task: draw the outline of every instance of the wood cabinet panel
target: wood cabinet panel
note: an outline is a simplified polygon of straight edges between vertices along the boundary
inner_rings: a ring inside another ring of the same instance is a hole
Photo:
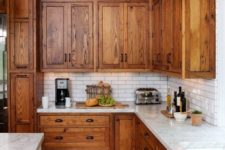
[[[45,145],[52,145],[57,147],[57,144],[60,148],[60,144],[64,143],[64,147],[70,146],[77,147],[82,147],[84,148],[89,147],[93,147],[104,148],[109,147],[109,128],[64,128],[63,132],[48,132],[48,131],[44,129],[45,135]]]
[[[0,13],[6,13],[7,9],[7,4],[6,0],[0,0]]]
[[[118,69],[123,67],[124,53],[123,55],[124,48],[124,44],[123,35],[124,31],[123,12],[123,3],[101,3],[99,6],[99,68],[104,69]]]
[[[115,150],[135,150],[135,119],[134,115],[116,115],[115,118]]]
[[[148,55],[148,15],[148,4],[146,3],[127,3],[124,8],[125,10],[124,11],[126,30],[124,34],[125,34],[125,41],[127,41],[125,47],[125,63],[126,67],[124,68],[133,69],[145,69],[147,62],[146,55]]]
[[[185,20],[186,26],[185,31],[186,45],[186,67],[187,73],[186,75],[190,77],[206,77],[210,78],[215,77],[215,1],[213,0],[202,0],[198,1],[190,0],[191,1],[185,0],[186,14]]]
[[[13,7],[14,11],[14,16],[16,19],[27,18],[29,17],[29,14],[32,9],[31,10],[32,6],[32,1],[30,0],[13,0],[12,3],[14,3],[14,9]]]
[[[11,115],[11,124],[13,125],[11,130],[14,132],[32,132],[33,130],[33,107],[34,107],[33,103],[34,97],[33,92],[33,75],[31,74],[11,74],[10,89],[10,91],[14,91],[15,92],[11,92],[10,99],[11,100],[10,103],[11,108],[10,111],[12,112]]]
[[[90,116],[92,115],[85,116],[79,115],[81,116],[40,116],[40,125],[43,126],[109,126],[109,116]]]
[[[44,3],[43,6],[42,22],[43,32],[43,42],[42,47],[43,45],[43,68],[60,69],[68,68],[67,67],[67,58],[68,60],[67,51],[67,43],[66,45],[67,37],[67,17],[65,9],[67,9],[65,5],[66,4],[60,3],[61,4],[51,3]]]
[[[84,68],[89,69],[95,68],[94,67],[94,61],[93,40],[93,16],[92,11],[93,13],[93,8],[92,3],[76,3],[71,5],[69,13],[69,29],[68,27],[69,33],[68,31],[69,37],[68,41],[69,45],[69,64],[69,68],[80,69]]]
[[[162,40],[162,0],[155,0],[154,2],[153,0],[152,13],[152,32],[152,49],[153,67],[154,69],[158,69],[161,68],[162,64],[162,60],[163,54],[161,42]]]

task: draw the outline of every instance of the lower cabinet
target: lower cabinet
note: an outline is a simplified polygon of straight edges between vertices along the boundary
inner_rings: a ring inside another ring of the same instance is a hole
[[[132,114],[117,114],[119,115],[115,115],[115,150],[135,150],[135,116]]]
[[[106,114],[101,113],[95,114],[90,113],[88,114],[84,113],[80,114],[75,113],[63,114],[54,114],[47,113],[38,115],[39,121],[39,131],[44,133],[44,138],[43,149],[46,150],[110,150],[166,150],[164,147],[157,139],[139,119],[132,113],[114,114],[110,113]]]

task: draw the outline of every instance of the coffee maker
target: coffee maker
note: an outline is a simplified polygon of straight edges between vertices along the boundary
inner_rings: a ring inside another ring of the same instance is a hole
[[[57,78],[56,80],[55,78],[55,82],[56,92],[55,90],[56,94],[56,99],[55,104],[58,105],[65,105],[65,98],[68,97],[69,97],[69,93],[68,84],[69,79],[65,78]]]

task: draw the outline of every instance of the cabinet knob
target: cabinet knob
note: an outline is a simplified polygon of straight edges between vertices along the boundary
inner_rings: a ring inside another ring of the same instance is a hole
[[[88,123],[93,122],[95,121],[92,119],[87,119],[86,122],[90,122]]]
[[[144,134],[145,138],[149,138],[149,135],[146,131]]]
[[[63,140],[63,137],[61,136],[57,136],[56,135],[55,140]]]
[[[60,123],[64,121],[61,119],[56,119],[55,122]]]
[[[144,150],[150,150],[146,147],[144,147]]]
[[[86,139],[89,140],[93,140],[94,138],[94,136],[87,136]]]

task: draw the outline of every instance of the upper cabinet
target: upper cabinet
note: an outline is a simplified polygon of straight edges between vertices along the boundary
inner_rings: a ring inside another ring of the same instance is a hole
[[[25,0],[9,0],[9,4],[8,2],[10,14],[9,15],[9,23],[10,21],[9,28],[9,36],[10,40],[9,47],[9,52],[10,58],[9,56],[10,67],[10,71],[25,70],[29,71],[30,70],[34,69],[34,50],[33,43],[34,37],[33,22],[33,10],[32,12],[33,6],[33,1]]]
[[[84,71],[90,69],[91,71],[94,67],[94,61],[93,40],[93,36],[92,29],[93,23],[92,19],[93,19],[92,13],[93,9],[92,7],[92,3],[43,3],[42,16],[42,34],[43,38],[42,43],[42,48],[43,56],[42,60],[43,70],[47,69],[51,70],[64,69],[71,69],[74,71],[82,69]]]
[[[99,51],[99,69],[147,69],[147,61],[149,52],[148,41],[148,21],[149,17],[148,10],[148,3],[100,3],[99,6]]]
[[[0,0],[0,13],[6,13],[7,11],[7,1],[5,0]]]
[[[153,30],[152,34],[153,44],[152,49],[153,69],[156,71],[168,74],[168,75],[177,76],[184,78],[206,78],[210,79],[215,78],[215,0],[203,0],[199,1],[193,0],[153,0],[152,14],[153,26]]]
[[[185,3],[186,14],[185,15],[185,49],[186,61],[185,68],[186,66],[186,71],[185,75],[188,77],[192,78],[196,78],[200,77],[205,78],[214,78],[215,76],[215,0],[203,0],[199,1],[193,0],[186,0]]]

